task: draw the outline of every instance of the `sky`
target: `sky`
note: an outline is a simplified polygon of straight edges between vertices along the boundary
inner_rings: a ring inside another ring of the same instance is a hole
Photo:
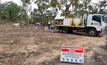
[[[20,0],[0,0],[3,2],[1,3],[9,1],[13,1],[18,4],[20,3]],[[96,3],[98,1],[96,0],[92,0],[93,3]]]
[[[10,1],[12,1],[18,4],[19,5],[21,5],[21,1],[19,0],[1,0],[2,3]],[[99,1],[97,0],[92,0],[93,3],[97,3]],[[35,8],[36,7],[33,3],[32,6],[32,8]]]
[[[2,3],[10,1],[13,1],[19,5],[20,5],[21,1],[20,3],[20,0],[1,0]],[[95,3],[99,0],[92,0],[93,3]]]
[[[18,4],[18,5],[22,5],[21,1],[19,0],[0,0],[2,4],[3,3],[8,2],[8,1],[12,1]],[[33,2],[32,7],[32,12],[33,10],[33,9],[37,7]],[[96,3],[100,0],[92,0],[92,3]]]

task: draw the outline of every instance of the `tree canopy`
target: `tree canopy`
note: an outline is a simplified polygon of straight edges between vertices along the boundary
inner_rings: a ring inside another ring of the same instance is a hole
[[[22,3],[22,5],[20,6],[13,2],[12,1],[8,2],[7,2],[0,4],[0,19],[3,20],[15,21],[20,20],[24,20],[28,21],[28,24],[30,19],[30,22],[42,22],[43,24],[48,22],[49,20],[53,20],[57,15],[60,9],[63,12],[65,12],[66,9],[71,1],[72,0],[35,0],[37,1],[33,0],[20,0]],[[73,2],[68,12],[68,14],[69,12],[68,17],[73,17],[79,14],[80,15],[84,14],[82,13],[93,14],[98,14],[98,13],[102,14],[106,14],[107,12],[106,8],[107,4],[107,1],[105,0],[101,0],[103,1],[98,0],[98,3],[92,3],[91,0],[77,0],[73,1]],[[32,9],[32,3],[34,3],[36,8],[35,7],[33,11]]]
[[[1,17],[2,20],[6,20],[14,22],[14,21],[18,20],[18,17],[19,19],[22,15],[23,13],[24,15],[24,11],[22,7],[17,5],[17,4],[11,1],[9,2],[8,2],[1,4],[0,10],[1,12],[0,11]]]

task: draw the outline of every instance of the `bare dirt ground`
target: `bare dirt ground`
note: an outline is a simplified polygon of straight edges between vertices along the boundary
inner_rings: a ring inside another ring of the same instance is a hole
[[[27,28],[13,27],[12,25],[8,25],[7,24],[3,25],[0,25],[0,65],[107,65],[107,46],[106,42],[107,34],[101,34],[100,36],[96,37],[90,37],[83,33],[66,34],[60,33],[56,30],[46,31],[43,29],[33,29]],[[83,64],[64,63],[60,63],[60,46],[61,44],[67,46],[83,46],[84,44],[85,56],[85,63]]]

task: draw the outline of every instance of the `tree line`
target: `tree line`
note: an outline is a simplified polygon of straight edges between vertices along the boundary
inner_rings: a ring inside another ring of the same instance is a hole
[[[57,15],[59,10],[61,10],[63,13],[65,9],[69,4],[67,4],[71,2],[71,0],[35,0],[37,1],[33,0],[21,0],[22,4],[23,5],[18,5],[15,3],[11,1],[10,2],[0,3],[0,20],[5,20],[13,22],[18,21],[26,21],[29,25],[29,22],[43,22],[41,23],[46,24],[49,20],[53,20]],[[74,1],[73,2],[71,8],[68,12],[68,17],[73,17],[77,15],[77,14],[81,15],[84,13],[82,12],[89,14],[106,14],[107,10],[106,11],[107,1],[105,0],[102,1],[98,0],[98,3],[92,3],[91,0],[76,0]],[[32,12],[32,3],[35,3],[36,4],[35,8],[36,7]],[[84,6],[83,4],[84,2]]]

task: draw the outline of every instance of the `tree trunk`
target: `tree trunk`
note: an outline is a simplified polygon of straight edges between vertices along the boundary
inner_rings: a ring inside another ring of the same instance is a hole
[[[44,16],[42,11],[41,11],[42,23],[43,27],[44,25]]]
[[[28,24],[29,26],[29,22],[28,11],[27,9],[25,0],[24,1],[25,7],[24,5],[26,12],[26,16]]]
[[[26,10],[26,16],[28,24],[29,26],[29,20],[27,8],[25,6]]]
[[[42,24],[44,27],[44,20],[42,16]]]

